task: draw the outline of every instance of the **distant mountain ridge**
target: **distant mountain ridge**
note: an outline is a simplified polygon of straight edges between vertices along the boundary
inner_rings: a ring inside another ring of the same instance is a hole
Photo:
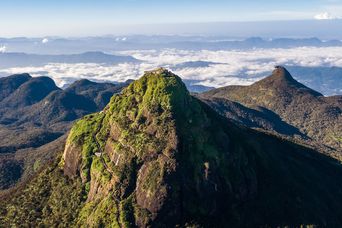
[[[9,95],[1,101],[0,106],[2,108],[19,108],[31,105],[38,102],[44,98],[49,94],[54,91],[60,90],[55,84],[51,78],[47,77],[35,77],[30,79],[21,85]]]
[[[21,85],[26,82],[31,78],[29,74],[19,74],[17,75],[13,75],[8,77],[0,78],[0,101],[1,101],[8,96]]]
[[[108,50],[113,51],[142,50],[159,50],[167,48],[173,48],[187,50],[226,50],[239,49],[241,50],[255,48],[288,48],[308,46],[313,47],[338,47],[342,46],[342,42],[338,39],[333,39],[323,40],[316,37],[308,38],[286,38],[290,36],[283,35],[284,38],[275,38],[271,39],[259,37],[239,36],[235,36],[231,35],[205,36],[195,36],[160,35],[148,36],[143,35],[121,36],[93,37],[73,38],[72,39],[57,37],[52,37],[48,39],[49,42],[45,44],[42,43],[43,38],[0,38],[0,43],[9,45],[8,51],[13,52],[20,52],[42,54],[68,54],[81,53],[91,51],[96,51],[107,52]],[[268,34],[263,37],[270,37]]]
[[[93,52],[85,52],[80,54],[60,55],[40,55],[36,54],[16,53],[0,53],[0,67],[5,68],[15,67],[34,66],[42,66],[51,63],[65,63],[69,64],[82,63],[91,63],[108,64],[131,63],[136,63],[140,61],[130,56],[123,56],[106,54],[102,52],[95,51]]]
[[[277,67],[273,72],[271,76],[265,78],[249,86],[229,86],[212,90],[201,94],[200,97],[209,100],[220,98],[240,103],[245,106],[257,110],[263,108],[275,113],[287,123],[299,129],[305,135],[336,150],[341,152],[342,148],[341,142],[342,130],[342,96],[325,97],[321,94],[307,87],[293,79],[290,73],[283,67]],[[230,110],[223,108],[217,108],[223,114],[229,115]]]
[[[57,87],[52,79],[48,77],[32,77],[28,74],[19,74],[6,77],[0,78],[0,136],[1,140],[0,149],[0,190],[9,186],[17,181],[23,173],[31,173],[33,168],[32,162],[37,162],[18,155],[17,152],[26,150],[24,153],[38,160],[40,165],[46,164],[45,158],[51,159],[52,155],[56,153],[56,148],[64,144],[50,144],[54,146],[46,147],[52,142],[58,139],[69,130],[72,123],[77,119],[86,115],[103,109],[110,99],[112,95],[121,91],[127,84],[98,83],[87,80],[81,80],[75,82],[67,88],[63,90]],[[14,175],[7,175],[14,166],[19,171]],[[44,152],[39,152],[41,157],[29,153],[36,153],[33,151],[46,151],[46,155],[41,155]],[[15,179],[8,180],[10,177]]]
[[[285,66],[291,73],[294,77],[302,83],[307,85],[311,88],[322,93],[326,96],[341,95],[342,93],[342,68],[333,66],[331,67],[326,66],[316,67],[291,66]]]

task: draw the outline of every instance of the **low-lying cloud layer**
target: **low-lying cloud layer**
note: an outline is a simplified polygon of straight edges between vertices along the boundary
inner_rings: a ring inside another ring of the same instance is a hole
[[[48,64],[42,67],[25,67],[4,69],[0,70],[0,75],[6,75],[17,73],[28,72],[34,76],[47,75],[52,77],[60,87],[81,78],[86,78],[96,81],[107,81],[120,82],[140,77],[146,70],[150,70],[159,67],[166,67],[172,70],[184,79],[195,81],[197,84],[214,87],[218,87],[235,84],[248,85],[268,75],[273,69],[275,65],[291,65],[317,67],[318,66],[337,66],[342,67],[342,47],[300,47],[302,48],[282,49],[256,49],[245,51],[210,51],[206,50],[198,51],[194,51],[171,49],[159,51],[152,50],[148,51],[127,51],[113,54],[119,54],[130,55],[143,62],[137,63],[123,63],[114,65],[96,64],[92,63],[82,64]]]
[[[315,19],[320,20],[325,20],[334,19],[334,17],[330,14],[328,12],[325,12],[318,14],[314,16]]]
[[[5,45],[0,45],[0,53],[5,53],[7,48]]]

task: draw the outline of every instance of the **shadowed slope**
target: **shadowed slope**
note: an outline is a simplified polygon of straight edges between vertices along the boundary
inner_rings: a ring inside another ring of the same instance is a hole
[[[341,141],[342,129],[342,107],[341,96],[325,97],[319,93],[305,86],[294,80],[288,71],[284,67],[277,67],[274,71],[272,75],[249,86],[231,86],[215,89],[200,95],[204,99],[209,100],[215,98],[222,98],[241,103],[249,108],[258,109],[261,107],[269,110],[277,114],[287,123],[299,129],[302,133],[318,142],[334,148],[336,152],[341,151],[342,147]]]
[[[142,78],[134,82],[121,93],[113,96],[110,102],[102,112],[86,116],[74,125],[69,135],[61,162],[51,166],[10,199],[0,204],[0,221],[5,225],[25,224],[33,226],[59,224],[63,226],[90,227],[106,226],[121,227],[147,226],[160,227],[188,226],[201,227],[217,227],[230,226],[235,227],[296,226],[312,224],[324,226],[340,226],[342,222],[342,169],[341,165],[334,160],[315,151],[278,138],[235,125],[217,113],[208,106],[190,95],[179,77],[164,69],[147,72]],[[28,213],[34,208],[35,213]]]

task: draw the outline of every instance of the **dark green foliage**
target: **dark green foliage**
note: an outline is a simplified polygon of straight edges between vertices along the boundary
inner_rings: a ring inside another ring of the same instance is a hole
[[[341,156],[342,145],[339,139],[342,134],[342,96],[336,96],[326,97],[296,81],[284,67],[277,67],[272,74],[272,75],[249,86],[229,86],[211,90],[200,95],[208,104],[225,116],[236,121],[246,126],[260,128],[287,136],[296,141],[300,140],[340,160]]]
[[[12,158],[7,158],[9,159],[4,158],[0,163],[0,190],[6,189],[16,183],[21,176],[23,172],[22,162],[16,160]]]
[[[297,199],[293,193],[286,190],[290,185],[298,195],[307,195],[305,184],[298,176],[297,172],[307,179],[315,179],[320,183],[326,181],[326,186],[332,181],[325,178],[327,172],[321,169],[320,174],[311,171],[307,162],[314,167],[323,159],[331,169],[341,173],[341,168],[334,165],[326,158],[322,157],[314,152],[277,139],[237,127],[220,117],[204,104],[189,95],[179,78],[164,70],[158,70],[146,73],[144,77],[132,84],[120,95],[114,96],[105,112],[100,131],[94,131],[102,148],[106,147],[108,137],[113,150],[106,151],[110,157],[115,155],[113,161],[106,160],[119,181],[112,191],[120,192],[116,197],[120,203],[119,212],[121,225],[138,224],[143,226],[154,220],[155,225],[166,224],[170,226],[186,222],[203,226],[218,224],[232,224],[239,226],[246,224],[255,225],[282,225],[323,224],[329,214],[313,215],[306,211],[315,208],[325,208],[330,199],[326,198],[316,205],[310,201],[322,194],[327,195],[324,189],[318,190],[301,203],[302,210],[293,209]],[[86,129],[76,127],[68,139],[72,139],[75,131],[84,141],[83,146],[88,144],[89,134],[87,129],[95,129],[93,122],[103,114],[94,116],[81,126]],[[251,202],[264,210],[255,210],[251,220],[246,217],[249,210],[249,203],[244,202]],[[149,212],[160,210],[155,219]],[[172,159],[166,162],[159,155],[165,155]],[[275,196],[272,201],[274,192],[281,192],[282,197]],[[173,159],[177,160],[176,171],[172,165]],[[284,214],[279,214],[275,208],[281,208]],[[114,164],[118,157],[122,158],[118,164]],[[285,172],[282,167],[293,167]],[[178,209],[182,214],[171,212]],[[266,187],[273,182],[275,187]],[[108,126],[115,126],[114,130],[110,130]],[[163,205],[162,209],[158,208],[159,202]],[[271,215],[264,218],[261,213]],[[131,211],[135,211],[135,216],[131,216]],[[103,168],[97,159],[96,164]],[[111,139],[108,135],[116,135]],[[141,184],[136,178],[142,179]],[[292,165],[291,160],[295,161]],[[135,200],[131,201],[132,196]]]
[[[24,83],[31,79],[31,76],[28,74],[18,74],[7,77],[4,77],[0,78],[0,101],[7,97],[20,86]]]
[[[135,225],[134,220],[135,222],[134,213],[134,208],[133,201],[134,199],[132,194],[131,196],[124,200],[120,202],[120,220],[123,227],[127,227],[127,228],[131,227],[135,227]]]
[[[59,89],[50,78],[45,77],[33,78],[27,74],[21,74],[2,78],[0,80],[0,137],[1,141],[0,148],[0,173],[6,173],[6,175],[0,175],[0,189],[11,187],[20,180],[25,180],[35,172],[38,164],[35,160],[39,160],[40,166],[44,166],[46,162],[52,159],[64,144],[65,140],[62,136],[68,131],[75,120],[86,115],[100,110],[105,107],[113,94],[120,92],[122,88],[126,86],[125,83],[116,85],[108,83],[97,83],[86,80],[77,81],[64,90]],[[20,166],[10,166],[7,157],[11,155],[12,164],[20,162]],[[7,152],[13,154],[8,156]]]
[[[68,180],[63,174],[63,173],[56,162],[48,167],[21,190],[20,189],[9,199],[2,199],[0,206],[0,227],[21,226],[35,226],[33,227],[43,226],[48,227],[61,225],[64,227],[72,225],[78,213],[79,209],[82,204],[82,192],[80,182],[77,180]]]
[[[339,227],[342,223],[342,181],[342,167],[338,162],[315,151],[282,139],[235,125],[189,94],[179,77],[164,69],[159,69],[147,73],[139,80],[133,83],[120,94],[113,96],[109,104],[103,112],[87,116],[75,124],[69,136],[61,165],[69,179],[62,176],[59,167],[55,166],[42,173],[37,180],[43,180],[48,184],[43,186],[39,181],[34,180],[21,194],[25,195],[30,187],[40,201],[30,196],[25,204],[16,203],[16,199],[21,199],[21,195],[4,204],[4,208],[13,208],[8,212],[2,212],[5,221],[13,220],[13,213],[31,210],[30,202],[38,204],[37,208],[53,208],[52,218],[59,218],[63,225],[75,225],[79,227],[176,227],[299,227],[303,225],[312,225]],[[42,214],[26,214],[15,218],[31,221],[33,225],[38,224],[30,218],[46,219]],[[77,207],[73,203],[59,204],[54,199],[60,199],[58,192],[67,192],[65,199],[71,201],[76,197]],[[70,172],[69,167],[75,167],[75,172]],[[67,212],[61,217],[62,207]]]
[[[80,212],[78,216],[76,227],[85,226],[82,224],[89,224],[89,226],[94,227],[119,227],[119,223],[117,222],[118,218],[117,214],[118,214],[117,206],[115,200],[112,195],[109,195],[99,202],[98,203],[96,209],[95,207],[95,203],[86,203]],[[93,212],[92,214],[90,213]]]
[[[59,89],[51,78],[47,77],[34,77],[29,79],[29,80],[22,84],[15,90],[0,102],[0,108],[18,108],[22,107],[29,106],[40,101],[46,97],[50,93]]]

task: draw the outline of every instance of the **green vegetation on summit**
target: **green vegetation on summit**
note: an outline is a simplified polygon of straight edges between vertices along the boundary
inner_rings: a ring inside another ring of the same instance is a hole
[[[171,227],[177,226],[204,227],[270,227],[283,226],[298,227],[302,225],[342,226],[342,218],[342,167],[338,162],[315,151],[276,137],[238,126],[218,114],[203,102],[191,96],[179,77],[164,69],[147,72],[142,78],[132,83],[120,94],[114,95],[102,112],[86,116],[74,125],[68,137],[62,159],[57,161],[11,197],[0,202],[0,224],[4,226],[26,225],[31,226],[56,225],[72,227]]]

